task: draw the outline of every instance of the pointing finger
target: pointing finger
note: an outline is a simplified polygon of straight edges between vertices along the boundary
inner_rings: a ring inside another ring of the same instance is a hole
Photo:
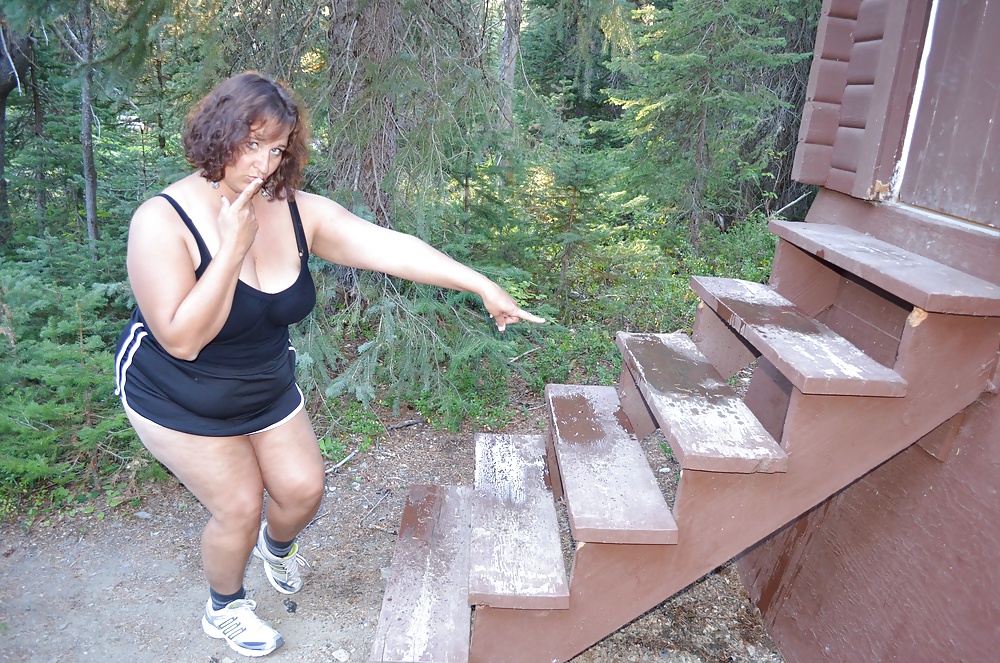
[[[517,316],[522,320],[538,324],[546,323],[546,319],[535,315],[528,312],[520,308],[517,312]]]
[[[241,193],[233,204],[234,207],[241,209],[247,205],[250,200],[254,197],[263,185],[263,179],[259,178],[255,178]]]

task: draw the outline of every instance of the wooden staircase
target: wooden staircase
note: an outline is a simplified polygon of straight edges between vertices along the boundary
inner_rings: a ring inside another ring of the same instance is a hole
[[[498,663],[566,661],[777,530],[920,439],[941,440],[942,430],[986,389],[995,389],[1000,332],[1000,287],[839,225],[772,222],[770,229],[780,237],[770,285],[696,276],[691,286],[701,298],[693,334],[617,334],[624,366],[618,387],[547,385],[548,436],[478,435],[475,488],[413,487],[406,505],[371,660]],[[660,428],[682,466],[672,510],[664,500],[637,441]],[[557,531],[554,497],[565,501],[573,540],[568,583]],[[725,380],[756,361],[745,399],[735,396]]]

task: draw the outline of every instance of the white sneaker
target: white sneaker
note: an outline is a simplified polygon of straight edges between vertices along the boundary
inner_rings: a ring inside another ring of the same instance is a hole
[[[290,552],[285,557],[277,557],[268,550],[265,538],[266,522],[261,527],[256,545],[252,553],[264,561],[264,570],[270,582],[281,594],[294,594],[302,588],[303,581],[299,571],[299,566],[309,567],[309,564],[303,556],[298,553],[298,545],[294,542]]]
[[[251,657],[260,657],[273,652],[284,644],[282,636],[255,615],[256,604],[253,600],[241,599],[232,602],[219,611],[213,610],[211,599],[209,599],[202,620],[203,631],[212,638],[225,639],[231,648],[240,654]]]

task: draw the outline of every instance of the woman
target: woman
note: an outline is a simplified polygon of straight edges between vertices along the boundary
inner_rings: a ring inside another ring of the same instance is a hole
[[[119,341],[116,370],[117,389],[128,416],[143,443],[211,512],[202,536],[202,557],[210,594],[202,620],[203,630],[246,656],[263,656],[283,645],[282,636],[258,618],[242,584],[249,555],[260,557],[268,580],[279,593],[296,593],[303,586],[296,537],[316,514],[325,488],[323,461],[294,376],[295,354],[289,342],[288,326],[305,318],[315,303],[315,289],[306,265],[310,253],[345,266],[379,271],[410,280],[479,294],[501,332],[508,323],[545,321],[521,309],[501,287],[413,237],[365,222],[327,198],[299,191],[307,155],[308,121],[294,97],[277,83],[255,73],[245,73],[226,80],[202,100],[189,115],[183,138],[187,160],[197,169],[138,207],[130,226],[127,265],[137,307]],[[265,489],[268,495],[263,522],[260,517]]]

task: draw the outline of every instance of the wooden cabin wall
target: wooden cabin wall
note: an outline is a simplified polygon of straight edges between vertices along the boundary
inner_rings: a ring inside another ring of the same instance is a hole
[[[899,199],[904,202],[1000,229],[1000,171],[997,167],[997,147],[1000,142],[1000,127],[995,120],[1000,110],[1000,92],[996,70],[1000,55],[1000,3],[979,1],[975,2],[940,2],[937,9],[934,41],[925,70],[927,74],[916,116],[908,165],[900,186]],[[942,186],[942,172],[947,174],[947,186]]]
[[[771,634],[789,663],[824,661],[904,661],[908,663],[997,660],[1000,649],[1000,397],[988,393],[968,409],[946,463],[938,460],[915,444],[744,555],[738,566]]]
[[[789,663],[824,661],[980,662],[1000,660],[1000,394],[985,392],[978,401],[952,420],[739,557],[738,567],[771,635]],[[923,50],[932,4],[927,0],[825,0],[792,178],[822,187],[805,221],[844,225],[1000,285],[1000,206],[997,191],[1000,163],[995,122],[1000,105],[997,30],[1000,10],[987,0],[938,1],[924,91],[918,107],[907,169],[897,174],[907,116],[914,99],[916,68]],[[833,324],[866,304],[860,288],[823,314]],[[893,195],[889,183],[899,174],[899,203],[875,203]],[[991,383],[1000,384],[1000,368]]]
[[[921,42],[929,14],[930,0],[824,0],[793,168],[792,178],[802,183],[813,184],[865,199],[881,199],[887,192],[899,154],[910,101],[909,93],[920,58]]]

